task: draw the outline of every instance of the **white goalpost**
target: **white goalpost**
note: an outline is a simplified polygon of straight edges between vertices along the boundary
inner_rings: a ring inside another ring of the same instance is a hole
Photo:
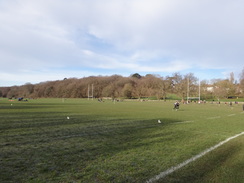
[[[88,101],[91,97],[93,101],[93,88],[94,88],[92,83],[91,96],[90,93],[90,85],[88,85]]]
[[[200,88],[201,90],[200,78],[199,81],[198,92],[198,96],[194,97],[190,97],[189,95],[190,89],[189,84],[190,86],[189,82],[189,78],[188,76],[187,83],[187,104],[189,100],[198,100],[199,104],[200,103],[201,97],[201,91]]]

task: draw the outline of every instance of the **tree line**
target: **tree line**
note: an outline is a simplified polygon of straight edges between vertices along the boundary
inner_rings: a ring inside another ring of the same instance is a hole
[[[207,80],[202,80],[199,86],[199,81],[192,72],[182,76],[180,73],[174,73],[170,76],[161,77],[163,76],[148,74],[142,77],[140,74],[136,73],[128,77],[118,75],[106,76],[93,76],[81,78],[66,78],[62,80],[41,82],[37,84],[26,83],[25,85],[20,86],[0,87],[0,97],[15,98],[21,97],[28,98],[85,98],[89,97],[100,98],[106,97],[115,98],[124,98],[131,99],[135,98],[139,99],[152,97],[156,99],[163,99],[165,100],[171,96],[176,96],[180,99],[186,99],[187,96],[192,97],[196,97],[200,94],[202,100],[209,99],[214,99],[236,97],[244,97],[244,68],[239,80],[240,81],[235,80],[233,73],[230,73],[230,77],[227,79],[213,79],[210,84]]]

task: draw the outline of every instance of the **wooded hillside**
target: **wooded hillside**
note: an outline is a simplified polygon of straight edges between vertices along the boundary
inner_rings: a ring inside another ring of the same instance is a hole
[[[144,77],[137,73],[128,77],[124,77],[119,75],[105,76],[93,76],[81,78],[66,78],[62,80],[42,82],[43,83],[34,84],[28,83],[22,86],[0,87],[0,97],[16,98],[20,97],[29,98],[52,97],[61,98],[85,98],[89,97],[100,98],[104,97],[119,98],[132,98],[153,97],[157,99],[165,99],[170,95],[176,95],[180,98],[184,99],[188,96],[199,96],[199,80],[191,73],[182,76],[180,73],[175,73],[170,76],[162,77],[158,75],[153,75],[149,74]],[[231,73],[229,79],[222,80],[218,79],[212,80],[211,85],[206,81],[201,81],[200,89],[201,99],[218,98],[226,98],[234,96],[243,96],[244,76],[240,80],[240,82],[235,81],[233,73]]]

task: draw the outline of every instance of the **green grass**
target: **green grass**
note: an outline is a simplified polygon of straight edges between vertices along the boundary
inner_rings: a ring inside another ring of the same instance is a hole
[[[150,102],[127,101],[114,103],[110,101],[100,103],[95,100],[69,99],[39,99],[26,102],[10,101],[6,99],[0,99],[0,150],[0,182],[144,182],[170,167],[178,164],[229,137],[244,131],[242,105],[233,105],[232,109],[229,105],[203,104],[197,104],[181,105],[179,111],[173,111],[173,103],[158,101]],[[243,171],[244,159],[243,136],[231,141],[205,156],[158,182],[194,182],[222,182],[229,179],[228,183],[236,180],[243,180],[243,175],[239,172]],[[163,122],[160,124],[156,123],[159,118]],[[195,171],[192,177],[193,170]]]
[[[244,157],[244,136],[240,136],[240,137],[231,141],[215,150],[215,151],[211,152],[195,162],[193,162],[187,166],[157,182],[166,183],[177,183],[182,183],[186,182],[199,183],[240,183],[244,182],[244,173],[243,175],[244,163],[243,161]]]

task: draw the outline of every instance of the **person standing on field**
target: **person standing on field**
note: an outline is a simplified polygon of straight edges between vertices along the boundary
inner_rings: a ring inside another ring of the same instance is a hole
[[[177,100],[174,104],[174,108],[172,109],[175,109],[177,111],[179,108],[179,102]]]

